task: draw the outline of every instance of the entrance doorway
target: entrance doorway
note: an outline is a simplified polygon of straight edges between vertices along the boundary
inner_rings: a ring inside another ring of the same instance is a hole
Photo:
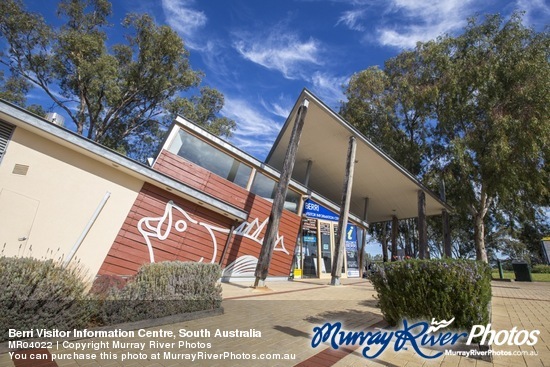
[[[338,223],[334,222],[312,219],[305,219],[302,226],[302,278],[330,278],[333,261],[334,252],[338,230]],[[345,276],[345,268],[346,256],[344,256],[344,262],[342,266],[342,276]]]

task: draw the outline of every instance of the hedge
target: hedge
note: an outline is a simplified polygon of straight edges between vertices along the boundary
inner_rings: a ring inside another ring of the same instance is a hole
[[[211,264],[192,262],[168,261],[143,265],[133,279],[129,280],[127,284],[121,289],[114,288],[104,299],[101,309],[101,320],[106,324],[134,321],[151,318],[157,318],[181,313],[215,309],[220,307],[222,299],[221,286],[217,281],[221,276],[221,267],[216,264]]]
[[[65,330],[86,327],[89,323],[96,311],[94,305],[87,300],[87,293],[88,283],[84,276],[81,268],[74,266],[63,268],[58,262],[51,260],[40,260],[32,258],[14,257],[7,257],[1,256],[0,261],[0,329],[0,341],[8,340],[8,329],[26,330],[41,329],[56,329]]]
[[[371,280],[378,294],[379,305],[385,318],[390,325],[395,326],[404,319],[430,322],[434,318],[439,321],[455,318],[451,328],[461,330],[470,330],[473,325],[478,324],[486,325],[489,321],[489,303],[491,299],[491,270],[488,264],[481,262],[465,260],[411,260],[388,263],[381,266],[373,273]]]
[[[90,284],[85,277],[82,269],[77,266],[62,267],[57,261],[28,258],[1,256],[0,261],[0,317],[0,342],[8,339],[8,329],[26,330],[41,329],[71,330],[162,317],[181,313],[215,309],[221,307],[222,295],[221,285],[217,282],[221,276],[220,265],[189,262],[170,261],[143,265],[135,276],[127,280],[114,276],[99,276],[89,290]]]

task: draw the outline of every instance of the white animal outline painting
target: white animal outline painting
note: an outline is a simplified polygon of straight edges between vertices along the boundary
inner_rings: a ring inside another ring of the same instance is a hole
[[[230,230],[227,228],[218,227],[213,225],[195,220],[183,209],[170,200],[166,203],[164,214],[160,217],[144,217],[139,220],[136,227],[143,237],[147,245],[151,263],[155,262],[154,250],[151,241],[151,237],[163,242],[169,237],[173,228],[181,233],[188,229],[188,223],[196,224],[203,227],[209,234],[212,240],[213,252],[210,262],[214,264],[217,254],[217,241],[215,236],[215,232],[225,233],[228,234]],[[263,229],[268,223],[269,218],[267,218],[260,224],[259,219],[257,218],[250,222],[242,222],[234,231],[234,235],[248,238],[262,246],[263,240],[260,236]],[[237,259],[225,269],[231,269],[232,275],[240,275],[241,269],[248,274],[250,266],[245,269],[237,265],[245,263],[249,265],[253,262],[251,258],[258,259],[248,254]],[[283,252],[287,255],[290,255],[284,244],[284,237],[277,234],[276,242],[273,250]],[[178,211],[186,219],[181,219],[174,222],[173,213],[174,210]],[[197,262],[201,262],[205,259],[201,257]]]

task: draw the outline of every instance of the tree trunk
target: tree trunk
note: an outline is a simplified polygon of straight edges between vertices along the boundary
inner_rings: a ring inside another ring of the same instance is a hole
[[[482,186],[480,205],[479,209],[472,208],[472,212],[474,219],[474,240],[476,251],[476,260],[485,262],[487,263],[488,261],[484,238],[485,236],[485,232],[484,219],[489,207],[491,203],[491,200],[485,192],[484,188]]]
[[[474,239],[476,251],[476,260],[486,262],[487,264],[488,260],[487,255],[485,247],[484,236],[485,229],[484,226],[484,222],[483,218],[479,212],[474,217],[475,224],[474,233]]]

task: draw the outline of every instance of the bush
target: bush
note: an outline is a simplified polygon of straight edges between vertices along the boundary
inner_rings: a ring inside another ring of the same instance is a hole
[[[489,312],[488,308],[491,297],[491,270],[487,263],[463,260],[411,260],[388,263],[381,267],[372,275],[371,280],[378,294],[379,305],[385,318],[390,325],[395,326],[403,319],[429,321],[433,318],[439,321],[455,318],[451,328],[469,331],[474,324],[487,324],[489,320]]]
[[[172,261],[142,265],[135,277],[128,282],[125,287],[120,290],[111,292],[104,301],[102,311],[103,321],[107,324],[135,321],[151,318],[155,318],[187,312],[216,309],[221,306],[221,285],[217,283],[221,275],[220,265],[191,262]]]
[[[82,269],[74,266],[66,268],[61,267],[59,263],[52,260],[40,260],[32,258],[14,257],[2,257],[0,259],[0,311],[0,331],[0,341],[8,340],[8,328],[20,330],[43,329],[54,329],[67,330],[87,326],[95,311],[92,303],[88,302],[86,295],[88,285],[84,278]]]
[[[546,273],[546,274],[550,273],[550,265],[539,264],[533,266],[531,272],[534,273]]]

